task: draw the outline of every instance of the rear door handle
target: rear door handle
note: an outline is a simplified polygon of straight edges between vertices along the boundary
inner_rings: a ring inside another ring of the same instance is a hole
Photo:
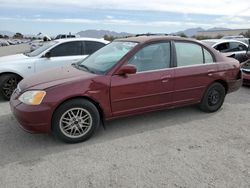
[[[216,71],[213,69],[211,69],[207,71],[208,75],[209,76],[213,76],[213,73]]]

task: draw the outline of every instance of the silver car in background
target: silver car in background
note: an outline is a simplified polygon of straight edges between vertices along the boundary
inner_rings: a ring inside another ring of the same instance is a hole
[[[241,62],[244,61],[244,57],[246,53],[248,48],[248,44],[245,43],[237,40],[229,39],[209,39],[207,40],[202,40],[202,42],[214,48],[218,51],[222,53],[225,53],[226,56],[232,57],[236,59]]]

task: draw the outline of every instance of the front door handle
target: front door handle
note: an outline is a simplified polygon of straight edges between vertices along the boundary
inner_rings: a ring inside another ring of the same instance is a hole
[[[211,69],[206,72],[210,73],[215,72],[215,70],[213,69]]]
[[[166,76],[162,76],[161,79],[163,83],[165,83],[169,81],[169,79],[173,76],[169,75],[164,75]]]

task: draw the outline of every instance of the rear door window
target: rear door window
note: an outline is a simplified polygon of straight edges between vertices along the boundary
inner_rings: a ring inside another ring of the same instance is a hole
[[[213,48],[215,48],[215,49],[221,52],[229,52],[230,48],[230,46],[229,42],[226,42],[219,44]]]
[[[85,48],[84,52],[85,50],[84,54],[87,55],[89,55],[93,53],[101,48],[105,46],[106,45],[100,42],[92,41],[85,41],[84,44]]]
[[[241,43],[237,42],[230,42],[230,52],[242,51],[246,51],[247,49],[247,47]]]
[[[175,42],[176,54],[177,61],[177,65],[178,67],[192,65],[203,64],[204,60],[203,59],[203,50],[201,46],[193,43],[185,42]],[[209,57],[208,58],[209,60]]]
[[[81,51],[82,46],[82,42],[78,41],[74,41],[72,42],[68,42],[61,44],[60,44],[51,50],[50,49],[51,55],[51,57],[69,56],[83,55],[82,54],[82,49]]]

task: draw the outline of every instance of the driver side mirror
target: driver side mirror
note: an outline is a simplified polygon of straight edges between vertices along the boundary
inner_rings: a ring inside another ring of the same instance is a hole
[[[135,74],[137,70],[135,66],[133,65],[123,65],[119,70],[117,73],[117,75],[122,75],[131,74]]]
[[[51,52],[46,52],[44,56],[42,57],[50,58],[51,56]]]

